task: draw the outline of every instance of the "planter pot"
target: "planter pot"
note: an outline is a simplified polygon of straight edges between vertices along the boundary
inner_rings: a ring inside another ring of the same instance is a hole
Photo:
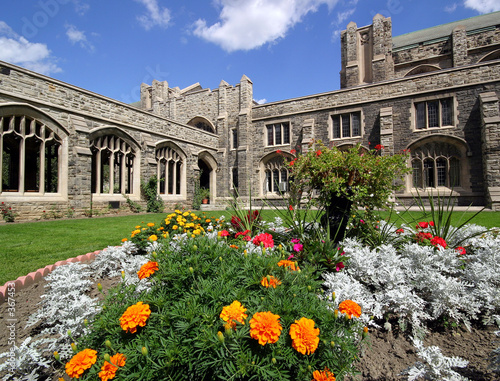
[[[204,204],[208,204],[209,199],[208,201],[208,199],[203,199],[202,202]]]
[[[332,195],[330,199],[330,204],[325,207],[325,213],[321,219],[321,223],[324,228],[328,229],[331,241],[338,242],[344,238],[350,215],[350,211],[352,206],[352,201],[348,199],[344,196]]]

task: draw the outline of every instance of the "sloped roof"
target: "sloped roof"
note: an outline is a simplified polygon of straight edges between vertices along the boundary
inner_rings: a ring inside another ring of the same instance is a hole
[[[425,29],[393,37],[393,48],[400,48],[406,46],[450,36],[454,28],[458,26],[464,26],[468,32],[469,31],[491,27],[493,27],[500,24],[500,11],[477,16]]]

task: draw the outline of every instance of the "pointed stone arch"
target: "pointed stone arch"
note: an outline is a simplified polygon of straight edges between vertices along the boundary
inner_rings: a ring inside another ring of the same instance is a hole
[[[213,198],[217,195],[217,184],[216,173],[218,170],[218,166],[217,162],[211,153],[207,151],[202,151],[198,153],[198,159],[197,164],[200,171],[200,182],[199,186],[202,188],[208,188]]]
[[[290,175],[286,163],[287,160],[293,160],[294,156],[291,153],[274,151],[274,152],[269,153],[262,157],[259,162],[260,182],[260,190],[261,196],[270,197],[278,197],[289,190]]]
[[[493,60],[500,59],[500,49],[498,49],[488,53],[479,60],[478,63],[489,61]]]
[[[436,71],[442,69],[436,65],[422,64],[408,71],[404,76],[404,77],[431,72]]]
[[[186,182],[186,166],[187,158],[185,153],[176,143],[171,140],[162,140],[157,143],[155,149],[155,155],[157,163],[158,193],[164,200],[185,200],[187,191]]]
[[[186,124],[188,125],[205,131],[210,132],[215,134],[216,133],[216,129],[212,122],[211,122],[207,119],[201,116],[197,116],[193,118]]]

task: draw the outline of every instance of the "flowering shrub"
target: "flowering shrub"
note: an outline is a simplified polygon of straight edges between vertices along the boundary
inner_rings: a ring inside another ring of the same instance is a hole
[[[156,251],[154,261],[158,263],[158,269],[149,276],[149,288],[141,292],[134,291],[134,286],[108,292],[114,296],[107,299],[103,309],[89,325],[91,332],[77,340],[78,349],[90,348],[98,352],[98,362],[81,376],[82,380],[95,379],[103,364],[102,356],[110,350],[105,344],[108,340],[114,351],[126,356],[126,365],[118,371],[125,378],[139,371],[144,379],[220,379],[299,380],[312,380],[314,371],[323,372],[325,368],[340,379],[354,372],[354,362],[363,332],[363,325],[359,318],[345,319],[333,313],[326,301],[317,297],[320,287],[312,267],[304,266],[299,269],[296,263],[282,258],[289,254],[270,251],[264,256],[256,254],[244,255],[219,240],[196,236],[193,240],[165,241],[161,249]],[[140,311],[126,313],[131,306],[141,307]],[[264,279],[275,287],[263,286]],[[150,314],[141,309],[149,305]],[[127,327],[119,327],[125,321]]]
[[[407,163],[407,156],[405,152],[390,156],[380,156],[380,150],[364,150],[358,145],[346,151],[342,151],[336,147],[328,148],[320,141],[315,141],[315,150],[311,149],[290,162],[290,175],[294,180],[291,185],[292,193],[299,194],[305,191],[311,193],[315,190],[319,192],[319,202],[323,205],[328,205],[332,195],[342,196],[353,201],[355,206],[374,208],[383,208],[393,191],[400,188],[402,184],[394,181],[402,178],[408,172]]]
[[[7,222],[14,222],[15,218],[17,215],[12,209],[12,208],[7,205],[3,202],[1,202],[0,207],[0,211],[4,220]]]

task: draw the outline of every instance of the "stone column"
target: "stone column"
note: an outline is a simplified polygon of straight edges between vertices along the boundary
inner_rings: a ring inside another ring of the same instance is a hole
[[[239,194],[244,197],[250,197],[250,192],[254,195],[258,195],[258,175],[257,168],[253,168],[253,155],[250,147],[253,147],[252,114],[253,90],[253,82],[245,75],[243,75],[240,82],[239,110],[237,128],[238,129],[239,147],[237,151],[237,159],[240,184],[239,185]],[[249,182],[254,185],[250,190],[248,182]]]
[[[394,67],[392,57],[392,23],[391,18],[386,18],[378,13],[373,19],[372,36],[373,39],[372,44],[373,53],[372,64],[372,82],[384,81],[385,80],[392,79],[394,74]]]
[[[487,92],[480,94],[481,131],[482,145],[482,153],[484,173],[484,179],[486,194],[486,203],[490,203],[493,210],[500,211],[500,121],[499,102],[498,97],[495,92]]]
[[[393,112],[392,107],[380,108],[380,143],[384,146],[384,150],[382,150],[382,155],[388,156],[394,154],[394,148],[393,125]]]
[[[227,96],[227,88],[231,86],[226,81],[222,80],[219,85],[218,98],[217,132],[219,138],[218,145],[217,160],[219,164],[220,171],[217,172],[217,181],[220,186],[217,188],[218,196],[228,197],[231,184],[230,183],[231,176],[229,172],[231,165],[229,165],[231,141],[231,132],[228,125]]]
[[[342,62],[341,81],[341,88],[346,88],[358,85],[360,81],[359,76],[358,44],[357,37],[357,26],[355,22],[351,22],[347,25],[347,29],[341,33],[341,58]]]
[[[464,26],[457,26],[452,33],[452,48],[453,66],[455,67],[462,66],[466,64],[467,54],[467,41],[466,30]]]

